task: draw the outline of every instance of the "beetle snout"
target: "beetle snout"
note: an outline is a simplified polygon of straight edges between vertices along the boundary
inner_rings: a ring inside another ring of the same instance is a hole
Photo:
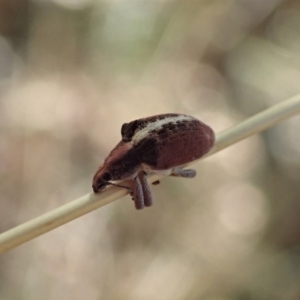
[[[93,188],[94,193],[98,193],[99,191],[97,187],[97,185],[93,184],[92,188]]]
[[[97,193],[103,190],[107,187],[108,184],[109,186],[109,182],[101,180],[99,181],[94,183],[92,186],[94,193]]]

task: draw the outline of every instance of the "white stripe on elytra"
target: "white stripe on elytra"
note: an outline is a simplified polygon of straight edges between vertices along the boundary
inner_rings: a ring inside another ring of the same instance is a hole
[[[185,115],[181,115],[177,116],[173,116],[167,117],[163,119],[157,119],[156,121],[148,123],[147,126],[137,132],[133,137],[133,139],[132,139],[135,144],[147,137],[148,133],[153,130],[157,130],[161,129],[163,125],[169,123],[173,123],[177,121],[192,120],[196,120],[193,117]]]

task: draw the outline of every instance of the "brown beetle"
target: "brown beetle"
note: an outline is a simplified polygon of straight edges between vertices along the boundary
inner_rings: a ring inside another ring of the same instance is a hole
[[[207,125],[195,118],[187,115],[179,114],[162,114],[136,120],[122,125],[121,131],[122,139],[105,160],[94,176],[93,181],[93,189],[95,193],[103,190],[109,185],[115,185],[126,188],[130,190],[137,209],[141,209],[147,206],[151,206],[153,201],[150,187],[147,180],[147,173],[155,173],[190,178],[195,177],[196,171],[192,169],[183,169],[179,166],[186,164],[203,156],[212,148],[215,138],[214,131]],[[110,181],[132,180],[134,184],[133,190],[128,187],[117,185]]]

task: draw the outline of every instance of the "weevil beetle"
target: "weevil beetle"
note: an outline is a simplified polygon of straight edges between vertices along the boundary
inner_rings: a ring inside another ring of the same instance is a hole
[[[116,185],[130,190],[134,200],[136,209],[141,209],[152,205],[153,201],[150,187],[147,180],[147,173],[157,173],[167,175],[189,178],[195,177],[196,171],[192,169],[183,169],[179,166],[186,164],[203,156],[212,148],[215,138],[214,131],[207,125],[195,118],[187,115],[179,114],[163,114],[135,120],[122,125],[121,132],[122,139],[110,153],[98,170],[94,176],[92,186],[95,193],[102,191],[109,185]],[[110,181],[133,180],[133,188],[117,185]]]

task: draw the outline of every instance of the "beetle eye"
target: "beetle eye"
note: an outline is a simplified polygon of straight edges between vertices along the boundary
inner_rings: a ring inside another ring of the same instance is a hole
[[[104,173],[102,178],[104,179],[102,180],[109,181],[113,178],[112,177],[111,174],[108,172],[106,172]]]

